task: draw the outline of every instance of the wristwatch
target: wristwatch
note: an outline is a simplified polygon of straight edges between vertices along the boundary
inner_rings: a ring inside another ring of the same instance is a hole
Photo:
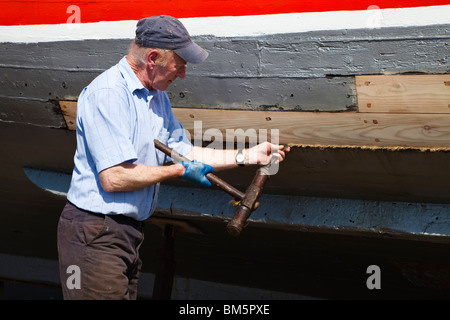
[[[244,163],[245,157],[243,153],[243,149],[238,149],[235,159],[237,164],[240,166],[244,166]]]

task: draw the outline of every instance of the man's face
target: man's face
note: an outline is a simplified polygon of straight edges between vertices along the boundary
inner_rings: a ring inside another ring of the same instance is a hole
[[[162,63],[159,59],[157,59],[154,71],[154,75],[152,84],[152,88],[160,90],[165,91],[168,87],[177,77],[184,78],[186,74],[186,61],[173,52],[167,52],[166,63]]]

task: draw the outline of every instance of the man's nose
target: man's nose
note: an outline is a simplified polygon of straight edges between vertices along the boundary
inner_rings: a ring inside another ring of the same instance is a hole
[[[177,76],[183,79],[185,78],[186,74],[186,67],[184,66],[182,66],[179,70],[177,74]]]

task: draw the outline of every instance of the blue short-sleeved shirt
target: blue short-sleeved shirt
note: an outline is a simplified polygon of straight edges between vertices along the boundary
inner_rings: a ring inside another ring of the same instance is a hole
[[[154,210],[157,200],[159,184],[153,185],[140,190],[128,192],[105,192],[100,183],[99,174],[102,170],[126,161],[131,163],[152,166],[158,166],[171,159],[155,148],[153,140],[157,139],[182,154],[187,154],[193,147],[180,123],[174,115],[166,91],[147,90],[136,76],[124,56],[118,64],[105,71],[90,83],[81,93],[78,100],[76,129],[77,145],[74,161],[74,169],[67,199],[78,207],[92,212],[106,214],[123,214],[138,220],[146,220]]]

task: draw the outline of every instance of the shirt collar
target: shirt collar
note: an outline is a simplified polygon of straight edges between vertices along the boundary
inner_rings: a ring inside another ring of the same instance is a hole
[[[144,90],[148,95],[149,91],[147,88],[144,87],[144,86],[138,78],[134,72],[126,59],[126,55],[120,61],[118,65],[119,69],[119,70],[124,78],[127,85],[131,92],[144,89]]]

